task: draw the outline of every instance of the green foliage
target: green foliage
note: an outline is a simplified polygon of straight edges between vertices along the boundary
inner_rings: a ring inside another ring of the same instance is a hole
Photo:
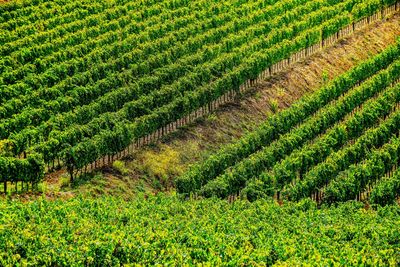
[[[129,169],[125,166],[125,162],[117,160],[118,161],[113,162],[113,168],[117,171],[122,175],[127,175],[129,173]]]
[[[393,136],[390,141],[381,148],[372,152],[368,155],[363,163],[351,166],[347,170],[343,172],[333,181],[326,187],[324,201],[329,203],[341,201],[345,201],[356,198],[358,193],[362,191],[367,185],[373,183],[384,175],[400,162],[400,139]],[[397,188],[392,188],[394,192],[388,192],[388,199],[394,195],[398,194]],[[383,201],[377,201],[376,198],[371,199],[381,205]]]
[[[59,161],[72,173],[103,157],[120,152],[133,142],[207,105],[229,91],[236,90],[247,80],[256,78],[260,72],[304,49],[318,43],[341,28],[389,5],[393,1],[360,0],[332,1],[289,0],[226,1],[186,0],[157,2],[153,1],[69,1],[53,2],[33,0],[3,5],[0,14],[1,29],[0,44],[0,139],[11,144],[7,156],[15,157],[25,153],[42,155],[44,162],[49,165]],[[227,168],[237,160],[227,159]],[[218,171],[210,176],[219,175]]]
[[[12,182],[16,182],[20,181],[29,182],[33,184],[37,184],[44,176],[44,172],[45,168],[42,156],[38,154],[31,154],[25,159],[21,159],[9,157],[0,157],[0,182],[5,182],[7,181]]]
[[[370,199],[372,203],[383,205],[394,204],[396,201],[400,196],[400,169],[397,170],[397,171],[392,174],[392,176],[383,177],[377,182],[376,186],[372,190]]]
[[[223,197],[239,193],[244,197],[250,200],[272,196],[282,189],[285,197],[298,200],[308,196],[323,188],[342,171],[352,164],[363,160],[369,150],[381,146],[399,131],[399,119],[400,85],[396,84],[400,76],[399,43],[376,56],[362,63],[351,70],[327,83],[313,94],[304,98],[289,108],[272,116],[256,130],[246,135],[233,144],[229,145],[207,159],[193,167],[176,181],[178,192],[185,194],[197,192],[207,197],[215,196]],[[379,177],[375,177],[354,188],[355,192],[342,195],[341,199],[351,199]],[[354,145],[341,149],[352,140],[356,141]],[[386,167],[396,166],[395,161]]]
[[[322,84],[325,85],[329,82],[329,74],[325,69],[322,74]]]
[[[277,113],[279,108],[279,103],[277,99],[270,99],[269,101],[269,105],[271,109],[271,110],[273,113]]]
[[[42,199],[33,202],[23,203],[18,201],[0,202],[0,265],[5,266],[25,265],[30,266],[118,266],[126,264],[157,265],[198,265],[198,264],[239,266],[246,265],[328,265],[349,266],[372,265],[395,266],[399,264],[399,250],[400,208],[396,206],[380,208],[376,211],[366,210],[355,203],[348,203],[337,207],[317,209],[314,203],[306,200],[298,204],[287,203],[281,207],[274,203],[265,201],[248,202],[240,200],[230,204],[226,201],[215,200],[181,201],[175,197],[158,195],[147,198],[141,197],[128,201],[110,197],[93,199],[76,198],[65,201],[50,201]]]

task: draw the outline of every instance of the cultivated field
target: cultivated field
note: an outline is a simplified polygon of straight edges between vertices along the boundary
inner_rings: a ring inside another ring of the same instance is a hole
[[[0,194],[0,266],[139,266],[143,265],[202,266],[315,266],[400,266],[400,167],[400,3],[394,0],[211,0],[107,0],[24,0],[0,1],[0,182],[3,187]]]
[[[400,45],[396,44],[375,57],[365,61],[331,81],[314,93],[303,98],[287,109],[271,117],[257,129],[246,135],[238,141],[205,160],[177,180],[178,192],[185,193],[197,192],[205,197],[216,196],[224,198],[240,192],[248,199],[276,195],[279,199],[281,191],[287,199],[296,200],[310,196],[319,201],[329,202],[344,201],[364,197],[363,193],[369,194],[372,188],[372,201],[379,203],[394,202],[400,194],[399,172],[396,171],[400,158],[399,124],[400,88],[398,84],[400,77]]]

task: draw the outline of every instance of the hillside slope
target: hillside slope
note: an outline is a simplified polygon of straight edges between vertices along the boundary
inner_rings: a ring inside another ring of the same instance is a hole
[[[101,194],[106,192],[112,194],[130,194],[132,188],[148,189],[157,191],[167,189],[173,186],[171,178],[182,173],[190,165],[204,158],[215,150],[241,136],[246,132],[252,130],[270,114],[289,106],[302,96],[317,89],[328,80],[346,71],[361,61],[380,52],[393,43],[400,34],[399,14],[387,20],[376,23],[362,30],[302,62],[297,63],[289,69],[270,79],[263,81],[234,103],[223,106],[220,110],[204,119],[200,119],[196,122],[163,139],[161,143],[149,146],[135,153],[123,163],[117,162],[114,169],[104,168],[101,174],[86,181],[78,182],[73,191],[89,192],[91,194]],[[50,184],[50,191],[59,184],[59,173],[48,177]],[[61,191],[68,191],[72,189],[67,187]]]

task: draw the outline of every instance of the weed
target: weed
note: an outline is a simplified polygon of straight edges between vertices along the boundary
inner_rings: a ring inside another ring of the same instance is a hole
[[[129,169],[127,168],[126,167],[124,162],[119,160],[116,160],[113,164],[113,168],[120,174],[125,176],[126,175],[129,173]]]
[[[270,107],[272,112],[274,113],[278,112],[279,108],[279,103],[277,99],[270,99],[269,102]]]
[[[217,121],[218,117],[215,113],[212,113],[208,115],[206,120],[208,121],[206,122],[212,123]]]
[[[284,88],[280,87],[277,89],[277,96],[279,97],[283,97],[284,96],[286,92]]]
[[[329,79],[329,75],[327,70],[324,70],[322,74],[322,84],[325,85],[328,83]]]
[[[255,99],[258,100],[262,98],[262,93],[259,91],[257,91],[254,96]]]

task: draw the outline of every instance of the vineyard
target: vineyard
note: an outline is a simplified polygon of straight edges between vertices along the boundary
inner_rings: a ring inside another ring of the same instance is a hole
[[[106,198],[93,200],[78,198],[66,201],[48,201],[40,199],[32,203],[13,202],[9,203],[0,203],[0,209],[4,215],[0,217],[0,224],[5,226],[0,232],[0,266],[80,266],[167,265],[250,266],[295,266],[299,264],[317,266],[398,266],[400,258],[399,240],[400,236],[400,206],[379,207],[377,211],[370,210],[366,211],[361,203],[347,203],[336,207],[319,209],[310,201],[305,201],[280,207],[275,203],[264,201],[249,203],[245,201],[238,201],[232,204],[225,201],[205,200],[182,202],[175,197],[159,195],[148,199],[139,196],[135,201],[127,202],[113,198]]]
[[[92,0],[0,0],[0,187],[0,266],[400,266],[400,2],[394,0]]]
[[[22,183],[22,187],[36,184],[43,179],[44,174],[60,168],[66,168],[72,179],[80,173],[97,168],[183,125],[197,117],[212,111],[222,102],[233,98],[259,79],[272,75],[287,66],[367,24],[391,14],[397,10],[397,2],[392,0],[311,1],[307,0],[219,1],[61,1],[43,1],[13,1],[0,6],[0,148],[0,181],[7,192],[7,182]],[[253,180],[257,184],[263,183],[276,173],[252,173],[263,178]],[[215,187],[211,184],[204,189],[204,195],[211,194]],[[223,170],[216,167],[215,176],[222,174]],[[214,182],[237,179],[224,177]],[[203,182],[216,177],[199,177]],[[222,190],[228,195],[236,189]],[[287,182],[294,179],[288,174]],[[297,122],[285,125],[286,129]],[[235,188],[243,186],[241,181]],[[328,122],[320,130],[329,126]]]
[[[206,160],[193,167],[188,173],[177,179],[177,188],[180,193],[201,195],[207,197],[215,196],[223,198],[238,194],[250,200],[271,196],[292,200],[299,200],[310,196],[319,202],[330,203],[356,199],[360,200],[367,198],[377,204],[393,204],[400,195],[398,174],[396,170],[400,162],[400,42],[380,54],[358,65],[344,74],[334,79],[315,93],[302,99],[289,108],[271,117],[255,131],[250,133],[235,143],[226,147]]]

